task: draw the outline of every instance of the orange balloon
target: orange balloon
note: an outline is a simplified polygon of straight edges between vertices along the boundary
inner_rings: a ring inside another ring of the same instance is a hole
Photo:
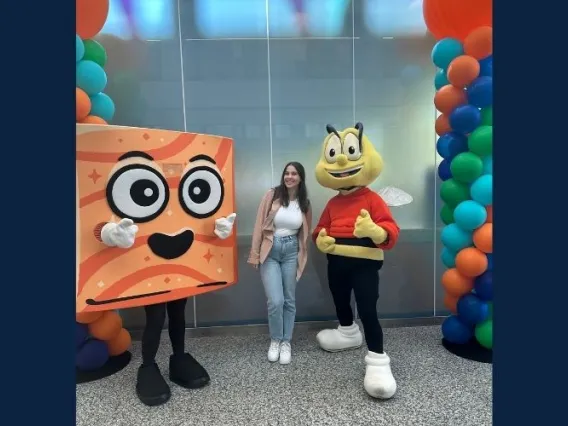
[[[480,60],[490,56],[492,53],[493,44],[492,27],[487,26],[483,27],[480,27],[471,32],[466,38],[464,42],[464,50],[466,54]]]
[[[106,21],[109,10],[109,0],[76,0],[76,32],[83,40],[92,38],[100,32]]]
[[[81,122],[81,123],[86,124],[98,124],[107,125],[108,123],[103,119],[99,117],[91,115],[88,115],[88,116],[84,118]]]
[[[492,0],[423,0],[423,12],[424,20],[428,29],[434,36],[438,40],[447,37],[455,38],[463,42],[470,33],[477,28],[483,26],[492,26]]]
[[[447,73],[447,77],[450,83],[457,88],[463,89],[479,76],[480,70],[480,63],[474,58],[467,55],[462,55],[455,58],[449,65]]]
[[[451,268],[446,270],[442,276],[441,281],[443,287],[446,293],[456,298],[460,297],[464,294],[471,292],[474,286],[474,281],[469,277],[463,275],[455,268]]]
[[[491,204],[490,206],[486,206],[487,216],[486,223],[492,223],[493,221],[493,214],[492,216],[493,210]]]
[[[122,319],[116,312],[112,311],[106,311],[99,319],[94,322],[90,323],[88,327],[91,335],[95,338],[100,340],[107,341],[111,340],[118,336],[122,327]]]
[[[89,324],[97,320],[102,316],[102,312],[83,312],[85,313],[80,313],[76,314],[76,322],[83,324]]]
[[[485,253],[492,253],[492,234],[493,232],[492,223],[486,223],[474,231],[473,236],[473,241],[475,246],[481,251]]]
[[[131,342],[131,335],[126,329],[122,328],[117,336],[107,342],[107,346],[109,351],[110,356],[116,356],[121,354],[125,352],[130,348]]]
[[[453,86],[454,85],[449,84],[442,87],[436,92],[434,99],[434,103],[438,111],[445,114],[450,114],[457,106],[463,105],[467,103],[467,99],[466,95],[464,91]]]
[[[451,131],[452,130],[450,125],[448,115],[444,114],[442,114],[436,119],[435,124],[435,130],[438,136],[441,136]]]
[[[89,97],[81,88],[76,88],[76,121],[79,122],[87,117],[91,109],[91,102]]]
[[[457,313],[457,306],[458,298],[453,296],[447,293],[444,297],[444,306],[451,312],[455,314]]]
[[[464,276],[471,278],[479,276],[487,270],[488,264],[487,256],[480,250],[474,247],[469,247],[461,250],[456,256],[455,261],[457,270]]]

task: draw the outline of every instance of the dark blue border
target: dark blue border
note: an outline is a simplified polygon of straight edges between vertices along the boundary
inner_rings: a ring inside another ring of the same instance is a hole
[[[564,5],[550,0],[535,2],[512,2],[494,1],[494,126],[494,282],[494,355],[493,374],[494,424],[498,426],[540,424],[556,424],[564,417],[566,373],[567,307],[567,215],[561,204],[568,202],[567,185],[568,158],[564,152],[567,145],[566,71],[563,42],[560,36],[566,27]]]
[[[48,420],[59,426],[76,425],[74,348],[75,224],[75,180],[74,47],[75,3],[70,0],[2,3],[4,15],[2,56],[3,60],[3,105],[2,128],[3,162],[2,241],[6,252],[2,264],[7,273],[2,279],[3,331],[1,352],[5,398],[3,405],[4,419],[12,417],[17,424],[44,424]]]

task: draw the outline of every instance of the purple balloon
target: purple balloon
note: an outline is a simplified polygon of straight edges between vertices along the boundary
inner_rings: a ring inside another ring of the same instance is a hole
[[[463,105],[456,107],[449,117],[449,122],[453,131],[464,134],[468,134],[474,131],[481,123],[481,114],[479,109],[472,105]]]

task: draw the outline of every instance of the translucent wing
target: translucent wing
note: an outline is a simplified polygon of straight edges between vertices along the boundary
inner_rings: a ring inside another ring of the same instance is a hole
[[[409,204],[413,201],[413,197],[409,194],[402,190],[394,187],[389,186],[383,188],[378,191],[378,193],[389,206],[393,207],[397,207]]]

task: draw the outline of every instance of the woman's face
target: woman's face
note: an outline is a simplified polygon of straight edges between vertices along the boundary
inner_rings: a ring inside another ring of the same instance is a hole
[[[290,189],[297,188],[301,181],[301,179],[295,167],[291,165],[288,165],[284,172],[284,183],[286,187],[286,188]]]

